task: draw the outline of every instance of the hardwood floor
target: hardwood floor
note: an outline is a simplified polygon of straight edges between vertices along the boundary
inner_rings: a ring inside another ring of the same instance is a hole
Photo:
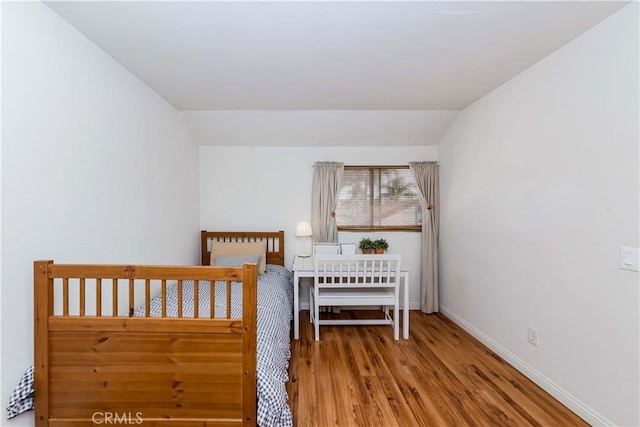
[[[320,343],[313,341],[313,329],[308,320],[308,312],[301,313],[300,341],[292,340],[292,355],[288,388],[295,426],[303,427],[354,426],[379,427],[441,426],[587,426],[585,422],[443,315],[426,315],[416,311],[410,311],[410,340],[394,341],[391,326],[322,326]],[[379,313],[364,311],[352,311],[339,314],[323,314],[327,316],[346,316],[371,317]]]

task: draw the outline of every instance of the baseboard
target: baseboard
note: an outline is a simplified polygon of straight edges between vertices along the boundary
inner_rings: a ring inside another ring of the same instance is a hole
[[[590,407],[557,384],[529,365],[517,356],[482,332],[446,307],[440,305],[440,312],[469,333],[501,357],[511,365],[579,416],[592,426],[612,426],[616,425],[604,416]]]

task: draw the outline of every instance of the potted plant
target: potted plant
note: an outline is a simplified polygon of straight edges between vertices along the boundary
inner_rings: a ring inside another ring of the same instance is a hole
[[[373,242],[374,253],[379,254],[383,254],[388,248],[388,242],[384,239],[378,239]]]
[[[371,239],[367,238],[362,238],[359,243],[359,247],[362,251],[363,254],[371,254],[373,251],[374,247],[373,243],[374,243]]]

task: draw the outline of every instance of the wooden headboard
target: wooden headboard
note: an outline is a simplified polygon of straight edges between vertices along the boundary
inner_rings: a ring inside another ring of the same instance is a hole
[[[210,248],[209,241],[230,242],[253,242],[266,240],[267,244],[266,263],[284,266],[285,258],[284,250],[285,246],[284,235],[284,231],[268,232],[214,232],[203,230],[201,232],[201,265],[205,266],[210,265]]]

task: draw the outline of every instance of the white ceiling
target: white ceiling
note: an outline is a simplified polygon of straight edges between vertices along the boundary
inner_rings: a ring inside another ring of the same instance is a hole
[[[613,1],[571,1],[567,2],[521,1],[386,1],[290,1],[286,2],[206,1],[53,1],[46,4],[179,110],[456,110],[463,108],[549,54],[626,4]]]
[[[179,110],[187,120],[199,145],[383,146],[436,145],[459,111],[629,3],[625,1],[246,1],[83,1],[46,1],[48,6]]]

